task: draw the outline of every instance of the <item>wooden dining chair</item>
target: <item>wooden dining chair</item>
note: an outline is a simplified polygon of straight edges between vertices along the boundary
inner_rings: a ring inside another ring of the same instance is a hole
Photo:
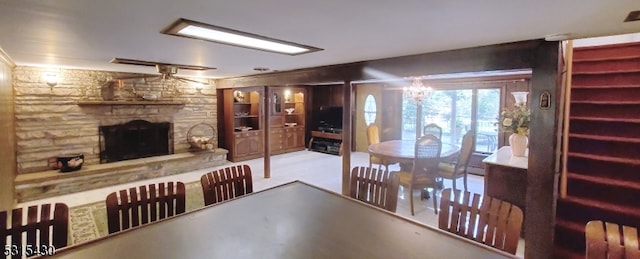
[[[373,125],[368,126],[367,131],[367,135],[368,145],[370,145],[380,143],[380,137],[379,128],[375,125],[371,124]],[[388,171],[388,166],[393,163],[391,163],[380,157],[370,154],[369,167],[372,167],[373,163],[378,165],[378,170],[380,170],[382,165],[383,166],[384,166],[386,171]]]
[[[207,173],[201,176],[201,185],[203,190],[204,202],[205,206],[211,205],[219,202],[224,201],[253,192],[251,168],[247,165],[235,165]]]
[[[388,173],[389,172],[369,167],[354,167],[351,172],[350,183],[350,197],[354,198],[372,205],[392,212],[396,211],[397,206],[399,183],[399,179],[397,175]]]
[[[398,171],[393,173],[398,175],[401,185],[409,189],[409,193],[411,208],[411,212],[412,216],[415,215],[414,208],[413,191],[417,189],[421,191],[421,201],[424,197],[423,193],[426,192],[426,188],[430,188],[432,190],[432,194],[434,206],[434,213],[438,213],[436,194],[439,184],[436,179],[437,175],[436,172],[439,161],[440,163],[441,144],[440,139],[433,135],[429,134],[421,137],[415,142],[415,154],[414,163],[411,171]]]
[[[181,214],[185,212],[185,185],[181,182],[169,182],[165,183],[152,184],[126,189],[111,193],[106,197],[106,205],[108,221],[108,229],[110,234],[116,232],[163,219],[176,215]]]
[[[464,191],[468,190],[467,178],[468,176],[467,170],[471,156],[473,152],[473,145],[475,141],[475,133],[472,131],[468,131],[463,137],[461,149],[456,163],[454,164],[446,162],[441,162],[438,166],[438,176],[444,179],[452,180],[452,185],[455,190],[456,188],[456,183],[458,178],[463,178]]]
[[[4,241],[5,253],[9,253],[14,258],[23,258],[22,255],[30,256],[25,248],[29,245],[33,248],[39,249],[39,254],[51,252],[67,246],[68,238],[69,210],[67,205],[62,203],[55,203],[54,205],[48,204],[29,206],[26,210],[26,224],[23,220],[23,208],[17,208],[12,210],[10,216],[8,211],[0,211],[0,236]],[[7,226],[7,222],[11,222],[11,226]],[[24,236],[27,243],[23,243]],[[22,250],[19,253],[16,249]],[[51,246],[55,247],[52,250]]]
[[[423,135],[431,134],[435,136],[439,139],[442,139],[442,128],[436,124],[434,123],[428,123],[423,129]]]
[[[440,213],[438,223],[438,228],[452,233],[513,254],[517,253],[516,252],[523,221],[523,213],[521,208],[504,201],[487,196],[482,196],[474,193],[472,198],[470,192],[448,188],[441,191]]]
[[[621,226],[617,224],[598,220],[588,221],[585,228],[586,248],[586,259],[621,259],[640,258],[639,242],[638,237],[638,228],[627,226]]]

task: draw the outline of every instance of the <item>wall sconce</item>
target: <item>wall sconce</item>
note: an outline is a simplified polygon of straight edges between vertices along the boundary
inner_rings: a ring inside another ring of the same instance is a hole
[[[51,87],[56,86],[58,83],[58,74],[54,73],[45,73],[44,75],[44,79],[48,86],[49,85]]]
[[[195,82],[191,82],[190,84],[196,91],[196,92],[201,94],[204,87],[204,84],[202,83]]]

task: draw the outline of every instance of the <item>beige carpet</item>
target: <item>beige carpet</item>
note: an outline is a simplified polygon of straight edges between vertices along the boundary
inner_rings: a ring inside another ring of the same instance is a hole
[[[69,245],[77,244],[108,235],[108,231],[106,209],[105,201],[101,201],[70,208],[69,213]],[[201,185],[199,181],[185,184],[186,194],[186,211],[190,211],[204,206],[204,204]]]

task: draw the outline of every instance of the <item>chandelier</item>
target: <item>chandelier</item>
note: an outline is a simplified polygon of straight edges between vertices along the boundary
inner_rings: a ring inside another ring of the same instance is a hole
[[[404,87],[404,94],[406,98],[414,100],[416,103],[420,103],[425,99],[429,98],[432,92],[432,88],[424,85],[420,77],[415,77],[412,82],[410,86],[406,87]]]

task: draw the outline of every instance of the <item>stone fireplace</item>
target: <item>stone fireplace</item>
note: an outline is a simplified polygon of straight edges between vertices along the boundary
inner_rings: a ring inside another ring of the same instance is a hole
[[[99,126],[100,152],[100,163],[106,163],[156,156],[173,154],[173,124],[168,122],[154,123],[143,120],[133,120],[127,123],[107,126]]]
[[[17,175],[14,182],[16,197],[20,202],[158,177],[212,167],[226,163],[226,150],[191,152],[187,137],[190,128],[200,123],[216,125],[217,102],[215,85],[195,86],[181,82],[169,88],[161,82],[137,82],[138,95],[146,91],[162,93],[160,99],[153,101],[143,100],[130,90],[136,82],[108,86],[113,87],[113,96],[103,99],[101,89],[105,87],[105,79],[124,75],[114,72],[64,69],[57,70],[60,80],[56,86],[47,85],[42,75],[49,71],[44,68],[18,66],[14,69],[12,82],[14,95],[16,154]],[[63,154],[83,154],[85,159],[81,170],[63,174],[51,166],[51,159]]]

